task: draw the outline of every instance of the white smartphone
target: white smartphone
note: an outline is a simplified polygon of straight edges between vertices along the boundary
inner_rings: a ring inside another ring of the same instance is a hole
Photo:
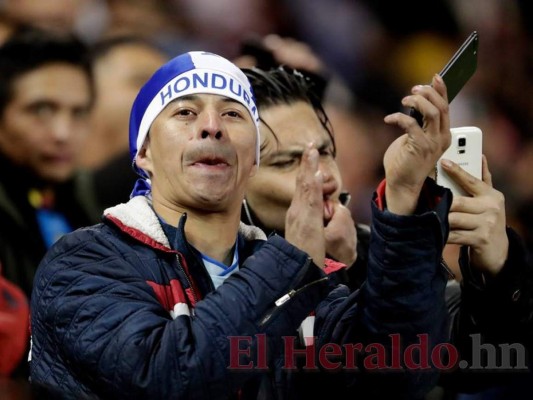
[[[478,127],[470,126],[451,128],[451,132],[452,138],[450,147],[444,153],[441,158],[449,159],[457,164],[470,174],[478,179],[482,179],[482,132]],[[470,196],[460,186],[452,180],[442,168],[439,160],[436,167],[436,182],[440,185],[449,188],[455,196]]]

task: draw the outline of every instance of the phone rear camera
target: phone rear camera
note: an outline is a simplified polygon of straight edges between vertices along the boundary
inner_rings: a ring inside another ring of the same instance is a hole
[[[466,139],[465,137],[461,137],[459,138],[458,139],[458,146],[462,147],[466,145]]]

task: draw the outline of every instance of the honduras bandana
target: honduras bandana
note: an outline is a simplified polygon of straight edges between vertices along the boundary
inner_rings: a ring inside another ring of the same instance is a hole
[[[245,74],[235,65],[226,59],[213,53],[197,51],[183,54],[169,61],[160,68],[141,89],[134,102],[131,113],[129,134],[130,152],[133,162],[133,168],[142,177],[137,182],[131,196],[146,195],[150,192],[150,183],[146,173],[135,165],[135,159],[145,140],[151,125],[160,112],[172,101],[183,96],[200,93],[221,95],[236,100],[245,106],[255,122],[257,135],[256,158],[256,163],[259,164],[259,150],[260,146],[259,133],[259,118],[251,86]]]

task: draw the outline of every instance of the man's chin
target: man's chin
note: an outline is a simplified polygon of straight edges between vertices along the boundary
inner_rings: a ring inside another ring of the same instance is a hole
[[[67,170],[52,170],[44,171],[40,175],[43,181],[53,184],[61,184],[69,180],[74,174],[74,169],[69,169]]]
[[[196,196],[196,200],[194,206],[196,208],[210,213],[213,212],[217,213],[230,211],[230,209],[232,202],[229,200],[235,195],[231,193],[215,193],[211,192],[209,193],[203,193]]]

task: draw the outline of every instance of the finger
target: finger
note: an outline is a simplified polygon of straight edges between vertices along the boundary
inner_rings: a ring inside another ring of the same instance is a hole
[[[432,80],[432,85],[418,85],[413,87],[411,91],[414,94],[410,100],[415,104],[410,106],[418,110],[424,117],[425,127],[431,129],[430,133],[448,134],[449,124],[449,115],[446,87],[441,77],[436,73]]]
[[[448,215],[448,219],[450,230],[465,230],[470,231],[478,228],[484,222],[480,220],[479,215],[474,215],[466,213],[453,212]]]
[[[447,119],[448,107],[445,85],[441,78],[436,74],[435,74],[432,81],[432,85],[416,85],[411,90],[414,96],[413,100],[419,108],[416,108],[424,115],[423,111],[424,107],[432,106],[436,108],[439,114]],[[433,112],[436,116],[436,112],[429,108],[428,110]],[[439,123],[444,122],[444,119],[439,119]]]
[[[478,196],[486,192],[486,186],[484,182],[468,173],[458,165],[452,161],[448,159],[441,159],[440,164],[444,171],[448,174],[450,178],[466,191],[468,193],[474,196]]]
[[[419,112],[423,116],[424,122],[423,131],[426,132],[428,127],[431,121],[433,127],[435,126],[435,122],[434,122],[437,118],[438,110],[432,103],[429,99],[430,93],[435,91],[429,86],[417,85],[412,88],[411,91],[413,94],[411,96],[407,96],[402,99],[402,105],[413,108]]]
[[[336,222],[349,223],[354,224],[354,222],[352,218],[350,210],[339,202],[331,202],[331,221]]]
[[[319,168],[319,153],[312,142],[304,152],[298,174],[295,197],[313,206],[322,206],[322,174]]]
[[[438,96],[433,99],[433,102],[439,110],[439,114],[440,118],[439,124],[440,132],[445,135],[449,136],[451,142],[451,134],[449,133],[450,127],[449,108],[449,104],[447,94],[447,89],[444,81],[439,74],[434,74],[432,81],[432,85],[438,95]],[[449,145],[449,141],[447,147],[446,145],[445,150]]]
[[[453,199],[452,204],[450,208],[450,212],[459,212],[471,214],[482,214],[486,209],[486,201],[480,201],[480,197],[458,196],[454,196]]]
[[[397,112],[386,116],[384,119],[384,122],[389,125],[394,125],[402,129],[402,132],[407,132],[411,136],[423,136],[424,134],[423,128],[419,126],[415,119],[401,112]]]
[[[477,242],[477,230],[454,230],[450,231],[447,242],[449,244],[456,244],[461,245],[474,246]]]
[[[315,147],[313,143],[310,143],[304,151],[298,173],[297,178],[302,182],[311,182],[313,179],[313,177],[319,169],[318,167],[319,163],[318,156],[318,152]]]
[[[485,155],[482,155],[482,180],[491,187],[493,187],[492,178],[488,165],[488,161]]]
[[[432,86],[437,92],[444,101],[443,106],[445,102],[445,108],[449,107],[448,106],[448,101],[446,84],[442,78],[439,74],[435,74],[432,79]]]

